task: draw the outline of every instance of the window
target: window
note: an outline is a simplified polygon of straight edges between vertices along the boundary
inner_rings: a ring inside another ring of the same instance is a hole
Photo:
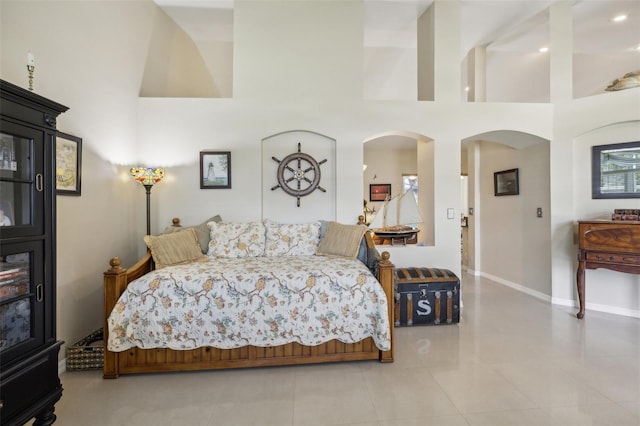
[[[594,146],[592,148],[592,198],[596,199],[617,198],[640,198],[640,142],[625,143]]]
[[[418,176],[414,175],[411,175],[403,174],[403,193],[411,189],[417,201],[418,197]]]

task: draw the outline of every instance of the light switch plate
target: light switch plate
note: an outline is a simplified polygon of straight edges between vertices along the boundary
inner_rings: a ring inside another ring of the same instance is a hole
[[[452,208],[447,208],[447,219],[454,219],[454,209]]]

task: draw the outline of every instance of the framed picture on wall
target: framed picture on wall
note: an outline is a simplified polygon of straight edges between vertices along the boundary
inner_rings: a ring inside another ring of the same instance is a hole
[[[81,176],[82,154],[82,139],[78,137],[57,131],[56,136],[56,195],[68,195],[81,196]]]
[[[494,196],[515,195],[519,195],[519,178],[518,169],[516,168],[497,172],[494,173]]]
[[[214,189],[231,188],[231,155],[229,151],[200,151],[200,189]]]
[[[388,198],[391,198],[391,184],[370,184],[370,198],[369,196],[370,201],[384,201]]]

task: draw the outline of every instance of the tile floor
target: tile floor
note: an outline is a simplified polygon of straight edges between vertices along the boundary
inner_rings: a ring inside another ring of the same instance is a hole
[[[56,426],[75,425],[300,425],[402,426],[505,425],[609,425],[613,426],[640,425],[640,319],[588,311],[584,320],[575,319],[576,309],[555,306],[485,279],[463,276],[463,315],[459,325],[424,326],[396,329],[395,363],[365,362],[208,372],[124,376],[117,380],[103,380],[99,371],[71,372],[62,374],[64,394],[56,409],[58,419]]]

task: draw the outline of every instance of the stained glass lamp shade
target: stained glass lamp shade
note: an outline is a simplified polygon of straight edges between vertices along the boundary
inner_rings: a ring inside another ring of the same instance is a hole
[[[139,182],[145,187],[146,193],[147,226],[147,235],[150,235],[150,194],[152,186],[163,179],[165,172],[163,168],[153,168],[135,167],[130,169],[130,173],[133,179]]]

